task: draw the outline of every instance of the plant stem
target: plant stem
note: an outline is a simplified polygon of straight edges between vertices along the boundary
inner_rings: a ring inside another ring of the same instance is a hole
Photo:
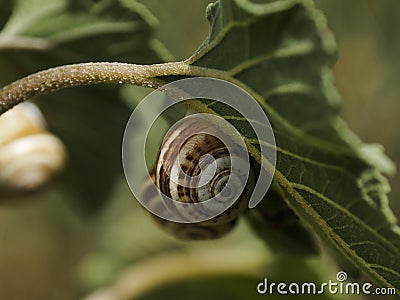
[[[244,247],[225,247],[215,249],[208,247],[202,247],[155,256],[124,270],[111,286],[98,290],[84,298],[84,300],[131,300],[140,298],[147,293],[164,285],[189,279],[204,278],[211,276],[260,276],[263,269],[269,264],[273,262],[273,256],[269,256],[262,252]]]
[[[189,65],[185,62],[177,62],[148,65],[141,65],[124,63],[108,62],[101,62],[97,63],[87,63],[68,65],[53,68],[33,74],[12,83],[0,89],[0,115],[20,103],[34,97],[62,89],[77,86],[103,83],[126,84],[130,84],[153,88],[158,88],[164,85],[164,81],[157,78],[163,76],[183,75],[194,76],[203,76],[219,78],[227,80],[227,75],[221,71],[204,68]]]
[[[51,48],[51,43],[47,41],[44,39],[39,38],[17,37],[2,37],[0,34],[0,49],[2,50],[13,49],[23,49],[23,50],[27,49],[39,51],[45,51]]]
[[[102,62],[100,63],[86,63],[62,66],[39,72],[28,76],[12,83],[4,87],[0,90],[0,115],[13,107],[19,103],[34,97],[62,89],[76,86],[103,83],[130,84],[148,87],[157,88],[165,84],[163,81],[155,78],[156,77],[170,74],[171,69],[176,69],[177,66],[171,66],[170,64],[140,65],[121,63],[116,63]]]

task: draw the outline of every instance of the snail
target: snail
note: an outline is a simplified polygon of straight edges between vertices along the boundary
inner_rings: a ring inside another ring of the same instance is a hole
[[[248,160],[243,159],[235,147],[227,146],[224,140],[219,139],[220,129],[216,125],[206,119],[195,115],[186,117],[174,125],[166,135],[161,145],[155,165],[150,173],[151,181],[146,182],[143,189],[143,196],[152,208],[151,211],[170,210],[182,214],[174,205],[167,204],[162,200],[165,196],[175,201],[191,204],[196,203],[204,203],[212,198],[211,201],[224,203],[225,200],[236,199],[220,213],[207,220],[196,222],[174,222],[153,214],[153,217],[162,228],[180,239],[214,239],[223,236],[233,228],[246,208],[253,188],[255,184],[255,174],[251,167],[247,166],[247,175],[243,164],[249,164]],[[186,213],[189,217],[203,214],[205,212],[200,209],[190,207]]]
[[[0,116],[0,187],[6,188],[13,191],[30,191],[35,190],[47,183],[55,174],[62,169],[66,161],[66,151],[62,141],[46,130],[46,126],[45,119],[36,105],[28,102],[21,104],[4,114]]]

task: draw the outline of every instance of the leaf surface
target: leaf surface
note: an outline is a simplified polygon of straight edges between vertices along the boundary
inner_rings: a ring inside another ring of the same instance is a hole
[[[6,84],[24,75],[54,66],[89,61],[113,61],[143,63],[159,62],[161,55],[152,36],[155,18],[139,4],[124,0],[78,1],[56,0],[16,0],[14,1],[1,1],[0,23],[2,27],[0,31],[0,68],[8,71],[0,73],[0,83]],[[62,192],[70,194],[70,198],[81,211],[88,213],[94,212],[107,200],[116,180],[122,175],[121,156],[121,141],[125,125],[132,110],[122,99],[118,86],[98,86],[97,88],[85,87],[63,91],[36,99],[45,116],[50,131],[56,134],[66,145],[69,158],[67,169],[62,173],[58,183]]]
[[[339,97],[334,85],[330,67],[335,60],[336,48],[334,40],[326,25],[326,21],[321,13],[314,8],[311,1],[259,1],[255,3],[244,0],[220,0],[208,7],[207,16],[210,23],[209,36],[195,54],[185,62],[189,65],[196,66],[205,74],[231,81],[246,89],[261,105],[268,116],[274,130],[277,146],[277,165],[274,179],[286,193],[287,203],[310,230],[316,232],[323,240],[327,240],[343,255],[349,258],[359,268],[363,270],[379,284],[400,289],[400,231],[395,218],[389,208],[387,194],[389,187],[381,171],[390,171],[394,168],[389,164],[377,165],[376,161],[388,161],[382,153],[376,152],[372,155],[364,155],[365,145],[349,130],[343,120],[338,117]],[[255,140],[248,128],[247,121],[234,114],[224,106],[208,101],[199,101],[195,106],[198,111],[211,112],[222,116],[234,125],[245,138],[251,154],[257,162],[268,161],[267,157],[262,157],[258,149],[265,141]],[[262,209],[268,209],[268,205],[263,205]]]

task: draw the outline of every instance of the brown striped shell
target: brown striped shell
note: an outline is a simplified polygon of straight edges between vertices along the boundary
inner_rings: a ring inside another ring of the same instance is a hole
[[[205,128],[213,125],[194,118],[181,123],[178,127],[172,129],[165,138],[159,152],[156,164],[151,173],[152,179],[159,190],[158,192],[152,184],[146,184],[144,191],[144,198],[152,199],[152,205],[161,206],[165,205],[160,199],[159,192],[176,201],[187,203],[200,203],[208,200],[218,195],[222,195],[222,199],[231,198],[236,194],[234,188],[223,192],[226,194],[220,194],[232,172],[236,174],[236,180],[243,180],[245,174],[240,174],[241,170],[235,170],[231,163],[236,159],[234,151],[230,152],[223,142],[217,137],[211,134],[202,132]],[[154,215],[157,222],[163,229],[181,239],[212,239],[220,237],[230,231],[236,223],[238,218],[247,207],[249,198],[254,185],[254,174],[250,168],[250,175],[239,198],[227,210],[213,218],[205,221],[194,223],[177,223],[163,219]],[[162,209],[176,209],[169,206]],[[193,214],[200,213],[193,209]]]

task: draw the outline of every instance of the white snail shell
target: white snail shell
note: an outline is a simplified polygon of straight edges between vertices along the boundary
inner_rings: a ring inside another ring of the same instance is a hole
[[[214,126],[210,124],[201,124],[194,118],[180,123],[178,127],[172,129],[165,138],[161,147],[155,167],[151,174],[152,178],[159,191],[173,200],[188,203],[199,203],[212,198],[221,193],[227,181],[230,176],[239,177],[235,180],[244,180],[239,171],[235,169],[234,160],[240,159],[230,152],[221,140],[216,137],[201,131],[202,126]],[[251,168],[249,176],[240,197],[225,211],[212,219],[196,223],[176,223],[154,216],[163,229],[182,239],[211,239],[220,237],[230,231],[234,226],[238,218],[246,208],[255,182],[254,174]],[[154,199],[154,205],[162,206],[163,204],[156,190],[149,187],[154,185],[147,184],[144,189],[144,197],[148,199]],[[196,178],[197,183],[202,181],[204,177],[209,176],[208,157],[212,157],[214,168],[213,177],[206,179],[207,185],[193,183],[193,188],[190,181]],[[235,190],[229,190],[223,197],[231,198],[235,196]],[[186,173],[191,179],[184,178],[182,172]]]
[[[45,121],[39,109],[33,103],[24,103],[17,106],[0,117],[0,186],[19,191],[30,190],[35,190],[48,182],[56,173],[62,169],[66,161],[66,151],[62,142],[55,136],[46,130]]]

